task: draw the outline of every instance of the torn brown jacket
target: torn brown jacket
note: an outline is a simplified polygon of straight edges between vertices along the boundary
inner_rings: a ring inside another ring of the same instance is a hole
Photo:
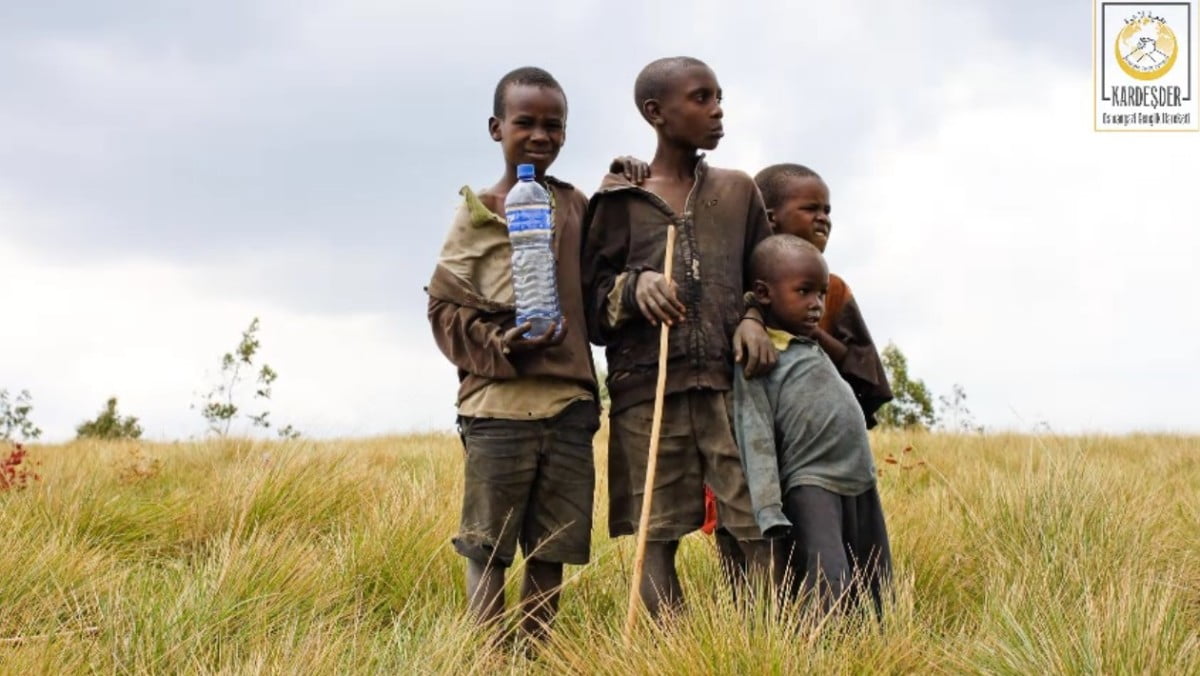
[[[708,167],[702,158],[696,166],[695,183],[682,215],[678,215],[659,197],[616,174],[608,174],[589,204],[585,225],[582,271],[589,339],[606,348],[613,413],[654,397],[660,329],[647,322],[638,310],[634,294],[638,274],[644,270],[663,271],[667,225],[675,222],[677,231],[672,277],[686,310],[686,320],[670,330],[667,394],[699,388],[727,391],[732,387],[732,337],[744,308],[743,293],[749,286],[749,259],[755,245],[772,233],[761,197],[752,179],[743,172]]]
[[[847,351],[840,363],[835,363],[838,372],[850,385],[862,409],[868,430],[877,424],[875,414],[880,407],[894,398],[883,365],[853,294],[842,278],[831,273],[825,309],[819,324],[821,328],[846,346]]]
[[[580,279],[581,224],[587,202],[586,196],[571,185],[548,176],[545,183],[552,196],[554,225],[553,246],[556,258],[559,298],[568,332],[563,344],[520,355],[505,355],[501,336],[515,325],[515,298],[512,285],[511,247],[505,222],[486,208],[466,186],[459,192],[464,196],[428,287],[428,316],[438,348],[458,369],[460,383],[458,403],[493,381],[532,377],[548,377],[577,382],[595,396],[594,368],[588,343]]]

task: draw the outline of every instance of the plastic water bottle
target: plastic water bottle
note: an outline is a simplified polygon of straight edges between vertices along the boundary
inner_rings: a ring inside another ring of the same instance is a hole
[[[534,180],[535,172],[533,164],[520,164],[517,168],[519,182],[510,190],[504,204],[512,252],[512,272],[516,301],[516,321],[518,325],[529,322],[533,325],[525,337],[537,337],[545,334],[552,322],[560,322],[561,316],[557,287],[555,260],[552,246],[553,220],[549,193]]]

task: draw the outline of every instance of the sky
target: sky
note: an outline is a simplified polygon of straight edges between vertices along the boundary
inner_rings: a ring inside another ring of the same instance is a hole
[[[319,438],[452,428],[457,377],[431,340],[423,290],[464,185],[490,186],[504,170],[499,148],[485,133],[495,81],[514,66],[544,66],[563,84],[569,101],[568,140],[551,172],[591,193],[614,155],[652,156],[655,137],[633,106],[632,82],[653,58],[685,54],[706,60],[725,88],[725,138],[708,161],[752,173],[775,162],[801,162],[821,172],[832,190],[834,227],[827,255],[832,269],[849,281],[879,346],[894,341],[935,395],[961,384],[974,420],[992,430],[1200,432],[1193,404],[1200,396],[1200,331],[1196,186],[1200,177],[1200,133],[1098,133],[1092,130],[1091,4],[1020,2],[805,3],[649,2],[402,3],[379,0],[193,2],[189,1],[0,3],[0,389],[31,391],[36,422],[48,440],[65,440],[112,395],[156,440],[202,436],[206,425],[193,406],[217,382],[220,357],[255,316],[261,319],[261,358],[278,372],[271,418]]]

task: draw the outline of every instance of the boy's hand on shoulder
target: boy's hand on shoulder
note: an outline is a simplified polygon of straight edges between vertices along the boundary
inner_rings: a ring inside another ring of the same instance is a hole
[[[675,282],[668,282],[663,274],[652,271],[643,271],[638,274],[636,280],[635,299],[642,314],[651,325],[657,326],[661,321],[670,326],[683,321],[687,307],[678,299]]]
[[[501,340],[504,354],[509,355],[526,353],[559,345],[564,341],[568,330],[564,320],[559,331],[559,323],[551,323],[546,332],[540,336],[529,338],[524,336],[532,327],[532,322],[526,322],[506,331]]]
[[[828,355],[835,365],[840,365],[847,356],[849,350],[848,346],[843,343],[838,339],[822,329],[815,326],[807,337],[813,339]]]
[[[645,180],[650,176],[650,166],[637,158],[630,156],[621,156],[612,160],[609,171],[615,174],[621,174],[628,180],[636,185],[642,185]]]
[[[763,323],[755,318],[743,318],[735,331],[733,339],[734,362],[742,364],[745,377],[750,379],[768,374],[775,366],[778,360],[778,352],[767,334]]]

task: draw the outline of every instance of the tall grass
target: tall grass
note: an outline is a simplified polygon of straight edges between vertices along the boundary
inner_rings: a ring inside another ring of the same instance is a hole
[[[1200,439],[1163,436],[1094,437],[969,436],[886,433],[873,436],[896,563],[894,598],[881,625],[852,615],[825,621],[760,604],[739,607],[720,583],[712,542],[697,534],[684,540],[680,561],[688,610],[665,627],[643,623],[631,645],[620,640],[633,543],[605,537],[602,470],[592,564],[568,569],[563,606],[551,640],[532,659],[507,644],[490,641],[463,618],[462,562],[447,545],[458,519],[462,454],[456,437],[431,435],[332,442],[80,443],[32,448],[43,481],[0,497],[0,671],[14,673],[112,672],[289,673],[371,672],[416,673],[568,672],[698,674],[712,672],[1115,672],[1200,673]],[[597,437],[598,463],[603,468],[603,437]]]

